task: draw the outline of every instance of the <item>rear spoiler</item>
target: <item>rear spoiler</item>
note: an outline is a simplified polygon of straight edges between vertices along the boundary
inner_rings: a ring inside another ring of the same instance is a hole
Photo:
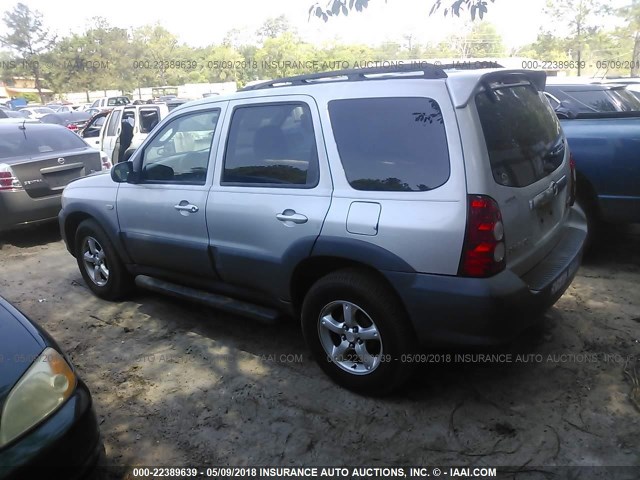
[[[494,86],[502,86],[528,83],[535,87],[538,91],[544,91],[546,83],[546,72],[540,71],[513,69],[492,69],[478,76],[477,72],[461,72],[456,75],[450,75],[447,81],[453,103],[456,108],[464,108],[476,94],[487,88],[495,88]]]

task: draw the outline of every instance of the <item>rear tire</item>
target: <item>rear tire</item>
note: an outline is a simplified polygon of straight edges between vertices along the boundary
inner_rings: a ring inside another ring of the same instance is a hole
[[[338,384],[355,392],[372,395],[382,395],[390,393],[401,386],[410,378],[413,368],[410,355],[417,351],[416,337],[401,303],[394,292],[381,280],[366,272],[358,269],[346,269],[330,273],[316,282],[305,296],[302,308],[302,329],[307,345],[322,370]]]
[[[100,226],[93,220],[89,219],[82,222],[76,231],[75,244],[76,258],[82,277],[95,295],[103,299],[112,301],[120,299],[132,291],[133,285],[133,278],[126,269],[109,238]]]

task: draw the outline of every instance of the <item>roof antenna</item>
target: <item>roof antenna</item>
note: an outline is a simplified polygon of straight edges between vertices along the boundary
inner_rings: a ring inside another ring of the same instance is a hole
[[[25,124],[26,122],[26,117],[23,121],[22,125],[18,127],[20,128],[18,129],[25,130],[26,130]]]

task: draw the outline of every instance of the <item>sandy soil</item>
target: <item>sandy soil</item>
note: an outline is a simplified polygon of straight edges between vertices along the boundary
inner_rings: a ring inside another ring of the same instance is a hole
[[[46,329],[61,343],[92,390],[110,465],[172,465],[508,465],[527,469],[552,465],[640,465],[640,398],[633,399],[630,376],[624,374],[625,364],[640,357],[640,228],[633,227],[614,232],[599,256],[582,266],[574,283],[545,318],[542,326],[525,334],[512,345],[491,351],[437,352],[451,355],[450,361],[422,364],[410,387],[390,398],[375,399],[359,397],[332,384],[311,360],[296,324],[286,323],[272,327],[142,291],[124,303],[110,303],[95,298],[86,287],[73,258],[67,253],[54,225],[20,231],[0,237],[0,293]],[[503,362],[482,362],[480,354],[502,355]]]

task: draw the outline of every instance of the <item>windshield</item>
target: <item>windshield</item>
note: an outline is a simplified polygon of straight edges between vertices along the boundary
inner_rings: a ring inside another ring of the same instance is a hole
[[[624,87],[611,88],[607,87],[589,88],[582,88],[570,87],[562,88],[555,86],[550,86],[548,90],[562,100],[566,107],[578,113],[595,113],[628,112],[640,111],[640,100],[632,93]]]

